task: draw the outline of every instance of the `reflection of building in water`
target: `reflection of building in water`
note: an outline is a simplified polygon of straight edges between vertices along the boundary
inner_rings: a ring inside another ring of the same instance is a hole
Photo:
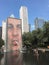
[[[23,6],[21,6],[20,11],[20,19],[22,19],[22,34],[25,32],[29,32],[29,28],[28,19],[28,12],[27,7]]]
[[[14,52],[5,53],[5,58],[3,58],[2,62],[4,63],[3,65],[23,65],[23,57],[21,53],[16,51]],[[1,62],[1,65],[3,64]],[[5,62],[3,62],[3,61],[4,61]]]

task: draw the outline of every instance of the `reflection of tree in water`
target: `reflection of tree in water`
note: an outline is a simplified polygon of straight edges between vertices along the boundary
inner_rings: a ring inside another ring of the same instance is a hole
[[[27,53],[23,54],[23,58],[24,62],[25,65],[38,65],[37,57],[33,55],[35,54],[31,53],[28,53],[26,54]]]
[[[5,53],[4,57],[3,59],[3,55],[1,59],[0,59],[2,63],[2,64],[0,62],[0,65],[45,65],[49,65],[49,53],[47,52],[44,53],[40,52],[39,51],[39,55],[34,54],[33,52],[31,53],[23,53],[23,54],[19,52],[16,51],[14,52]],[[4,60],[4,64],[3,63]]]
[[[39,65],[49,65],[49,52],[46,51],[45,53],[40,52],[39,59],[39,63],[38,61]]]

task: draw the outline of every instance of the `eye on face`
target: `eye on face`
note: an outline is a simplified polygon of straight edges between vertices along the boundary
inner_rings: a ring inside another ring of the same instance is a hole
[[[13,24],[8,24],[8,29],[12,30],[13,28],[14,30],[14,27],[17,29],[21,29],[21,25],[19,24],[15,25],[15,27]]]

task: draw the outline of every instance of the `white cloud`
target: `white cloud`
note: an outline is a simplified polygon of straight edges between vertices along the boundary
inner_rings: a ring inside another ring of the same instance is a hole
[[[10,17],[15,18],[14,14],[11,14]]]

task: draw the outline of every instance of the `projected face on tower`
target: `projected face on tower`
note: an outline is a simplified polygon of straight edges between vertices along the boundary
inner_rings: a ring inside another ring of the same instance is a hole
[[[8,18],[8,25],[7,26],[8,30],[7,34],[8,32],[8,42],[7,40],[8,44],[8,49],[11,50],[20,50],[22,45],[22,41],[21,30],[21,20],[20,19],[12,18]]]

